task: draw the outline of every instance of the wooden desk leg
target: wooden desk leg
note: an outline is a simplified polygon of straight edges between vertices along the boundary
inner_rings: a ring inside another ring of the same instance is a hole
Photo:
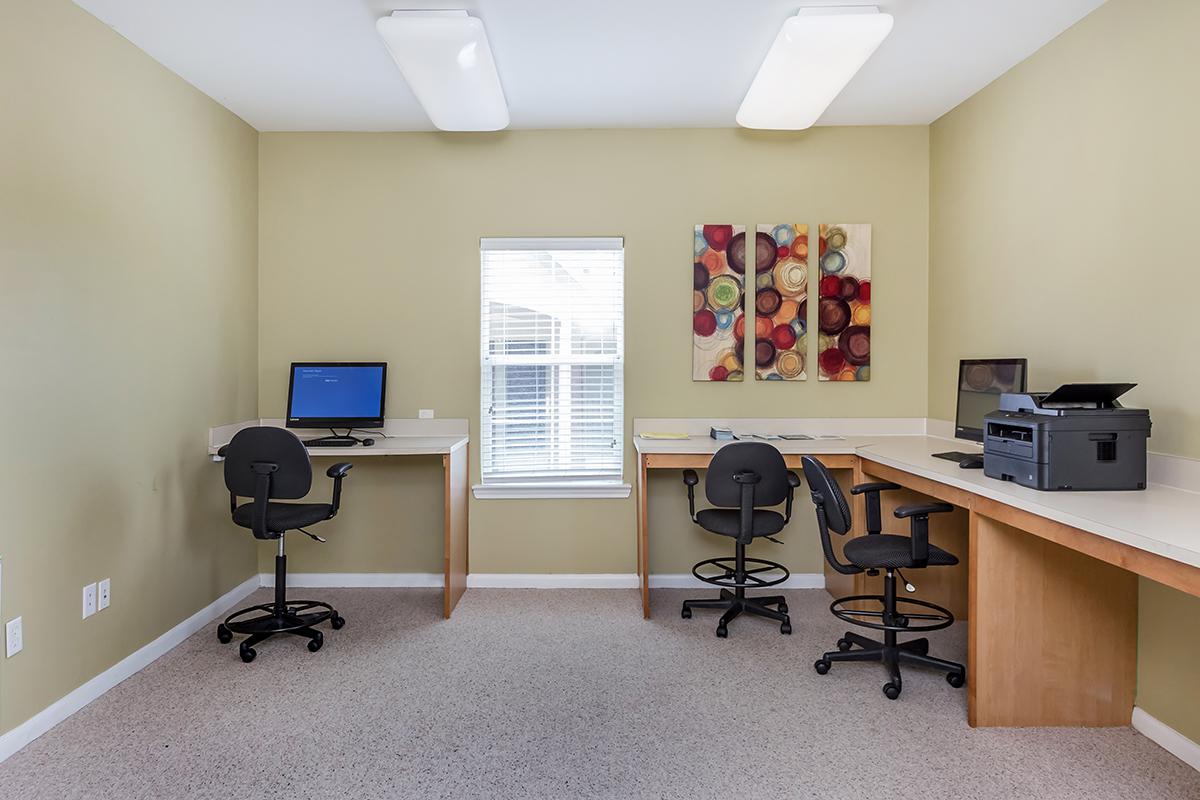
[[[648,544],[647,485],[647,470],[646,459],[644,455],[639,455],[638,462],[637,487],[637,523],[637,554],[638,570],[643,611],[644,618],[650,618],[650,605],[648,581],[649,574],[648,551]]]
[[[971,511],[969,525],[968,722],[975,727],[1067,726],[1124,726],[1130,724],[1136,681],[1137,575],[1053,543],[1031,533]]]
[[[444,489],[445,504],[444,515],[444,617],[449,619],[454,608],[465,591],[468,571],[469,448],[465,445],[443,456],[445,482]]]

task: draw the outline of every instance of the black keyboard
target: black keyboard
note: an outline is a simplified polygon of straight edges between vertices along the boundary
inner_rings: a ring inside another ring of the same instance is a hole
[[[353,438],[333,437],[324,437],[316,439],[307,440],[302,443],[307,447],[348,447],[358,445],[358,440]]]

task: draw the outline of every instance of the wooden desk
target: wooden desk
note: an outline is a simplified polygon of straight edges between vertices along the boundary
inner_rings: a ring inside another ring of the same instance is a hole
[[[1140,492],[1042,492],[987,478],[980,470],[962,470],[955,463],[931,457],[934,452],[965,448],[961,442],[923,435],[858,434],[840,441],[774,441],[792,469],[804,454],[816,455],[832,469],[853,469],[855,482],[886,479],[904,487],[903,491],[884,493],[885,527],[893,506],[925,496],[953,504],[958,510],[931,523],[931,540],[960,556],[960,568],[921,572],[919,596],[946,605],[968,624],[968,721],[973,727],[1130,725],[1136,682],[1138,574],[1198,597],[1200,590],[1200,494],[1155,483]],[[698,436],[682,441],[634,441],[638,454],[638,560],[644,615],[649,617],[646,473],[651,468],[704,468],[722,443]],[[826,568],[827,587],[834,596],[873,592],[878,578],[840,575]],[[640,430],[671,431],[664,420],[635,421],[635,435]],[[862,497],[853,499],[856,536],[865,517]],[[834,536],[837,549],[847,540]]]
[[[328,447],[308,448],[311,456],[347,458],[357,460],[365,458],[441,455],[444,475],[444,572],[443,606],[444,618],[448,618],[465,591],[469,572],[468,552],[469,464],[468,420],[463,419],[429,420],[387,420],[383,429],[384,436],[373,436],[377,443],[370,447]],[[208,453],[215,460],[221,460],[215,453],[242,428],[261,425],[284,427],[282,419],[263,419],[210,428]],[[294,429],[299,437],[306,439],[328,434],[328,430],[310,430]]]

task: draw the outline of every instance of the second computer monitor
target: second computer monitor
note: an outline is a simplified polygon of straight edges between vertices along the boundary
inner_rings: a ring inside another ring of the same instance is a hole
[[[303,362],[291,364],[286,426],[301,428],[343,428],[382,427],[384,419],[384,402],[386,383],[386,362]]]
[[[1027,359],[1021,358],[1003,358],[999,359],[966,359],[960,360],[955,431],[955,437],[972,441],[983,442],[984,415],[998,410],[1000,393],[1026,392]]]

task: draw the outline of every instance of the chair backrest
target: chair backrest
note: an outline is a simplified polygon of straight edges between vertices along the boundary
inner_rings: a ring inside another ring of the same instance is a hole
[[[274,463],[278,467],[270,476],[270,499],[298,499],[308,494],[312,483],[311,463],[305,446],[295,434],[283,428],[262,426],[242,429],[232,439],[225,450],[224,476],[226,485],[231,494],[244,497],[255,497],[256,475],[252,467],[255,462]]]
[[[810,488],[813,502],[822,511],[828,528],[839,534],[845,534],[851,529],[852,521],[850,507],[839,485],[825,466],[818,460],[810,456],[803,456],[802,461],[803,471]]]
[[[784,502],[787,498],[789,487],[786,464],[783,457],[775,447],[763,442],[736,442],[721,447],[713,457],[708,467],[705,482],[706,498],[715,507],[736,508],[741,506],[741,485],[732,478],[736,473],[755,472],[761,479],[753,488],[754,507],[774,506]]]

